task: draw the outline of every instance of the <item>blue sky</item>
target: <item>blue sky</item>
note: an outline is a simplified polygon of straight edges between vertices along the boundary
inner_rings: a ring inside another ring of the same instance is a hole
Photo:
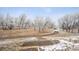
[[[79,8],[77,7],[0,7],[0,14],[7,14],[7,13],[13,16],[18,16],[22,14],[25,14],[31,18],[35,18],[37,16],[50,16],[51,17],[53,21],[57,22],[58,19],[63,16],[67,14],[70,14],[79,13]]]

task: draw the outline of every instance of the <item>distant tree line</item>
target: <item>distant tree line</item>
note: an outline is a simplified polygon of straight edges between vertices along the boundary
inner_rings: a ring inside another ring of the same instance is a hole
[[[59,27],[62,29],[64,30],[62,31],[71,32],[77,31],[79,34],[79,14],[74,14],[70,15],[66,15],[59,19]]]
[[[0,15],[0,29],[5,30],[19,29],[27,29],[32,28],[36,31],[37,29],[37,31],[42,32],[46,29],[55,29],[56,27],[56,25],[53,21],[52,23],[52,19],[49,17],[39,17],[41,16],[35,17],[32,21],[30,17],[29,19],[25,14],[22,14],[16,17],[12,17],[11,15],[7,14],[5,16],[1,14]],[[58,20],[59,26],[58,27],[64,31],[68,32],[72,32],[77,31],[79,34],[79,14],[69,14],[71,15],[66,15],[62,17]]]
[[[4,17],[4,15],[0,15],[0,29],[5,30],[19,29],[24,29],[33,28],[34,30],[38,30],[40,32],[45,30],[46,29],[51,29],[55,27],[54,23],[53,23],[51,18],[49,17],[37,17],[33,20],[29,19],[25,14],[23,14],[17,17],[13,17],[8,14],[7,13]]]

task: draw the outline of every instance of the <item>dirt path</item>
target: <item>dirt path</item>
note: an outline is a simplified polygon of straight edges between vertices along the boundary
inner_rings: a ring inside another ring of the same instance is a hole
[[[35,35],[36,34],[32,35],[28,35],[18,36],[10,36],[8,37],[9,36],[5,37],[0,37],[0,39],[10,39],[21,38],[33,37],[39,37],[46,36],[55,35],[52,33],[45,33],[47,34],[43,34]]]

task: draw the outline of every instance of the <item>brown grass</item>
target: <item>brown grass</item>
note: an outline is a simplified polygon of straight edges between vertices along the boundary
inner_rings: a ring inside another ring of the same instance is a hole
[[[47,33],[50,33],[48,32],[50,31],[46,30],[43,32],[34,31],[33,29],[16,29],[12,30],[0,30],[0,36],[1,40],[3,38],[12,38],[23,37],[27,37],[36,36],[43,35]]]
[[[44,32],[39,32],[35,30],[34,32],[34,29],[30,28],[32,29],[20,29],[8,30],[0,30],[0,39],[6,39],[11,38],[9,39],[14,38],[29,37],[35,37],[46,36],[50,36],[59,37],[63,37],[72,35],[72,33],[63,32],[55,33],[50,32],[48,29],[44,30]]]

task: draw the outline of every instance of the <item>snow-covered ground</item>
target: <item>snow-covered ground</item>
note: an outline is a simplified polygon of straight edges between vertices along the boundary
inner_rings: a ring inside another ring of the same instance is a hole
[[[79,42],[79,37],[63,37],[65,38],[61,37],[59,38],[55,38],[49,37],[54,40],[54,39],[58,40],[57,39],[61,42],[59,43],[54,45],[42,46],[41,46],[37,49],[40,51],[73,51],[77,50],[78,52],[79,48],[79,44],[78,40]],[[75,42],[76,41],[78,42]]]
[[[37,48],[39,52],[40,51],[79,51],[79,36],[73,36],[69,37],[42,37],[44,41],[45,40],[53,40],[51,41],[56,40],[58,40],[60,42],[52,45],[51,44],[49,45],[40,46]],[[11,39],[1,40],[0,43],[0,47],[5,47],[8,43],[8,46],[12,44],[18,43],[23,42],[21,43],[26,42],[26,43],[30,41],[33,42],[31,41],[36,41],[43,40],[41,38],[31,37],[29,38],[23,38],[15,39]]]
[[[4,47],[4,46],[13,44],[17,43],[21,43],[20,44],[24,42],[35,41],[39,40],[35,37],[30,38],[32,37],[29,38],[22,38],[14,39],[10,39],[0,40],[0,47]]]

